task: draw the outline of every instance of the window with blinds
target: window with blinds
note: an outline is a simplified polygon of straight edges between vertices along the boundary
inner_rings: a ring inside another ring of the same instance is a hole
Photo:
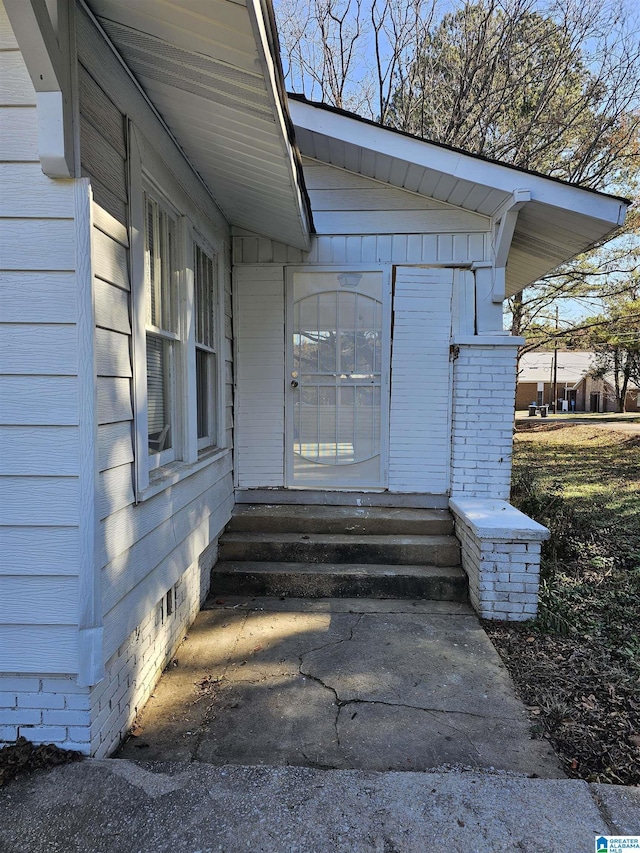
[[[172,460],[175,456],[176,393],[175,389],[177,350],[179,335],[175,254],[176,222],[158,202],[145,193],[144,200],[145,226],[146,349],[147,383],[148,447],[152,466],[160,465]]]
[[[196,361],[197,427],[198,450],[216,445],[217,433],[217,338],[216,331],[217,281],[215,260],[206,253],[198,244],[194,244],[194,302]]]

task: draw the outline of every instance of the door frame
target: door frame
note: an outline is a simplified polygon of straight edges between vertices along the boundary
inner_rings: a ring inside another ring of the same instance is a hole
[[[284,466],[284,485],[286,489],[346,491],[363,491],[380,492],[388,489],[391,370],[392,285],[392,273],[393,267],[392,263],[364,264],[341,264],[317,265],[309,264],[287,265],[284,269],[285,309],[285,344],[284,357],[285,365],[284,388],[285,405]],[[382,296],[383,328],[381,380],[380,439],[380,486],[366,486],[356,483],[352,486],[341,485],[333,487],[294,484],[293,478],[294,414],[290,389],[291,378],[290,374],[293,361],[293,277],[294,273],[334,273],[338,274],[343,272],[378,273],[382,274]]]

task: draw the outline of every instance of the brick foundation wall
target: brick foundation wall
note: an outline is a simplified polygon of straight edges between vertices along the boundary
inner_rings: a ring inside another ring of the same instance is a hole
[[[474,344],[458,344],[453,371],[452,446],[451,496],[508,499],[510,490],[515,394],[517,342],[511,345],[483,343],[479,336]]]
[[[105,757],[116,749],[154,688],[162,672],[173,656],[195,618],[208,592],[211,568],[217,557],[217,543],[213,543],[201,556],[162,597],[147,614],[143,620],[106,664],[105,678],[92,688],[77,686],[75,676],[0,675],[0,744],[14,742],[20,735],[35,743],[53,743],[63,748],[77,750],[95,757]],[[171,602],[167,608],[167,593]]]
[[[73,676],[48,676],[12,674],[3,674],[0,678],[0,744],[14,742],[20,735],[36,743],[54,743],[65,748],[89,752],[90,701],[88,689],[77,687]]]
[[[540,571],[541,541],[548,537],[548,530],[503,501],[451,500],[451,507],[455,520],[455,531],[461,545],[462,563],[469,580],[469,590],[472,606],[481,617],[489,619],[519,621],[533,618],[537,612]]]

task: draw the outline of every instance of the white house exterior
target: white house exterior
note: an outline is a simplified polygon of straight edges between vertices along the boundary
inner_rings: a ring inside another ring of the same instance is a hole
[[[0,741],[52,742],[98,756],[108,755],[123,736],[201,606],[217,554],[217,540],[236,502],[268,497],[274,501],[364,500],[389,505],[451,506],[457,520],[473,602],[484,615],[525,619],[534,612],[541,531],[508,509],[516,349],[520,342],[502,331],[502,299],[614,230],[623,220],[627,203],[388,130],[284,94],[268,0],[157,2],[6,0],[0,7],[0,318],[2,329],[0,392]],[[501,607],[482,573],[498,567],[514,598]]]

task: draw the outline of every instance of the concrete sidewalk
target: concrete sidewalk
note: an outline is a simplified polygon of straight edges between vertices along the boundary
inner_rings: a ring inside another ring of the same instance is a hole
[[[425,853],[432,850],[464,853],[594,853],[596,836],[640,833],[640,789],[593,785],[575,780],[540,780],[508,774],[329,771],[296,767],[214,767],[203,763],[139,765],[124,760],[87,761],[20,778],[0,791],[0,849],[5,853],[286,853]]]
[[[202,761],[213,764],[304,766],[331,769],[422,771],[454,765],[477,769],[497,769],[550,778],[564,776],[549,743],[532,737],[528,717],[497,654],[471,608],[466,604],[417,600],[226,598],[202,611],[138,720],[135,732],[118,755],[123,758],[162,761]]]
[[[203,610],[140,718],[136,732],[120,754],[146,760],[89,760],[21,777],[0,789],[0,852],[5,853],[352,853],[512,853],[592,853],[597,835],[640,834],[640,789],[596,785],[565,779],[547,742],[531,738],[527,716],[496,653],[472,611],[466,605],[427,601],[227,599]]]

